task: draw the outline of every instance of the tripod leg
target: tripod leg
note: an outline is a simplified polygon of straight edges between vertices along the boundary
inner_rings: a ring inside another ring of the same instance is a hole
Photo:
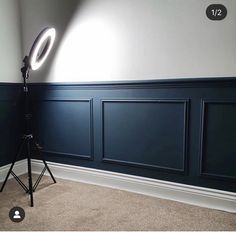
[[[27,144],[27,156],[28,170],[28,174],[29,190],[30,199],[31,207],[35,206],[34,205],[33,200],[33,193],[32,178],[31,163],[31,158],[30,143],[30,139],[28,139]]]
[[[56,181],[52,173],[47,165],[46,161],[43,159],[42,159],[45,166],[49,173],[51,177],[54,182],[55,184],[56,182]]]
[[[38,147],[37,143],[33,140],[33,142],[35,146],[38,150],[40,154],[40,156],[43,162],[51,177],[54,182],[55,184],[56,182],[56,181],[54,177],[47,164],[45,160],[43,155],[42,155],[41,151]]]
[[[17,151],[14,157],[13,161],[9,170],[2,186],[0,192],[2,192],[5,186],[10,174],[11,174],[13,168],[17,158],[19,157],[25,144],[25,139],[23,139],[19,146]]]

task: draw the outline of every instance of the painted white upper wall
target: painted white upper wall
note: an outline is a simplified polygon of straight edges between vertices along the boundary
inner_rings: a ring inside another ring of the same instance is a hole
[[[20,19],[19,8],[19,4],[18,0],[0,0],[0,30],[1,28],[0,37],[0,68],[1,66],[0,82],[21,82],[21,72],[20,72],[22,57],[21,48]]]
[[[57,43],[54,49],[54,53],[50,54],[49,63],[36,72],[32,73],[31,82],[79,82],[125,80],[138,80],[168,78],[211,77],[236,76],[236,0],[218,0],[217,3],[222,3],[228,8],[228,16],[223,21],[212,21],[207,18],[205,12],[208,5],[217,2],[209,0],[97,0],[21,0],[21,4],[23,28],[23,51],[27,54],[35,38],[41,29],[47,26],[54,26],[57,30]]]

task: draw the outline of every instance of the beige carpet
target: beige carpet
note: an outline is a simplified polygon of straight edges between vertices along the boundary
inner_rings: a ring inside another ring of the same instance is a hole
[[[49,177],[44,177],[35,194],[35,207],[28,207],[28,198],[19,185],[17,185],[15,180],[9,180],[3,193],[0,193],[0,230],[9,231],[7,230],[44,231],[62,230],[77,231],[95,231],[114,230],[119,231],[124,230],[128,231],[153,230],[166,230],[170,231],[175,230],[202,230],[207,231],[236,230],[236,215],[234,214],[198,207],[180,203],[127,192],[98,186],[57,179],[58,183],[53,185]],[[26,216],[22,223],[12,223],[8,216],[9,210],[15,206],[19,206],[25,209]]]

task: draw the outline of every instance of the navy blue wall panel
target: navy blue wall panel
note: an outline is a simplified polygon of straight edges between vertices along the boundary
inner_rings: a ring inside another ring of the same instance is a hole
[[[187,104],[188,100],[168,99],[151,99],[117,100],[102,100],[102,124],[103,136],[102,134],[103,158],[103,162],[110,162],[127,165],[132,165],[147,168],[160,169],[169,171],[173,171],[182,173],[185,172],[186,148],[187,116]]]
[[[34,103],[34,109],[37,109],[37,113],[33,115],[36,116],[34,120],[39,123],[36,131],[40,136],[41,143],[44,148],[44,152],[48,154],[55,154],[70,157],[89,159],[93,159],[93,139],[92,116],[92,99],[72,99],[66,98],[62,99],[54,98],[44,100]]]
[[[19,107],[21,103],[20,100],[20,89],[18,84],[0,84],[0,140],[1,144],[0,145],[0,166],[2,166],[10,163],[16,150],[20,135],[21,131],[20,116],[19,111]]]
[[[201,165],[201,174],[218,178],[233,179],[236,177],[236,122],[235,124],[236,116],[236,101],[232,100],[203,100],[202,105],[202,132]]]
[[[30,88],[32,95],[32,105],[35,135],[43,147],[46,159],[51,161],[147,177],[160,179],[194,185],[232,191],[236,191],[236,120],[236,81],[229,79],[203,79],[171,80],[140,82],[127,82],[76,84],[32,84]]]

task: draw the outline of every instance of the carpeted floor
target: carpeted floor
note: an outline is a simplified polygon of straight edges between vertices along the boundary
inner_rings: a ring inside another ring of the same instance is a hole
[[[2,194],[0,192],[0,230],[33,231],[58,231],[62,230],[75,231],[99,231],[110,230],[123,231],[158,230],[179,231],[183,230],[226,231],[236,231],[236,214],[228,213],[189,205],[128,192],[92,185],[58,179],[58,183],[53,185],[49,177],[44,177],[35,194],[35,207],[28,207],[28,198],[19,185],[17,185],[15,180],[9,180]],[[22,223],[12,223],[8,216],[9,210],[15,206],[20,206],[25,210],[26,216]]]

